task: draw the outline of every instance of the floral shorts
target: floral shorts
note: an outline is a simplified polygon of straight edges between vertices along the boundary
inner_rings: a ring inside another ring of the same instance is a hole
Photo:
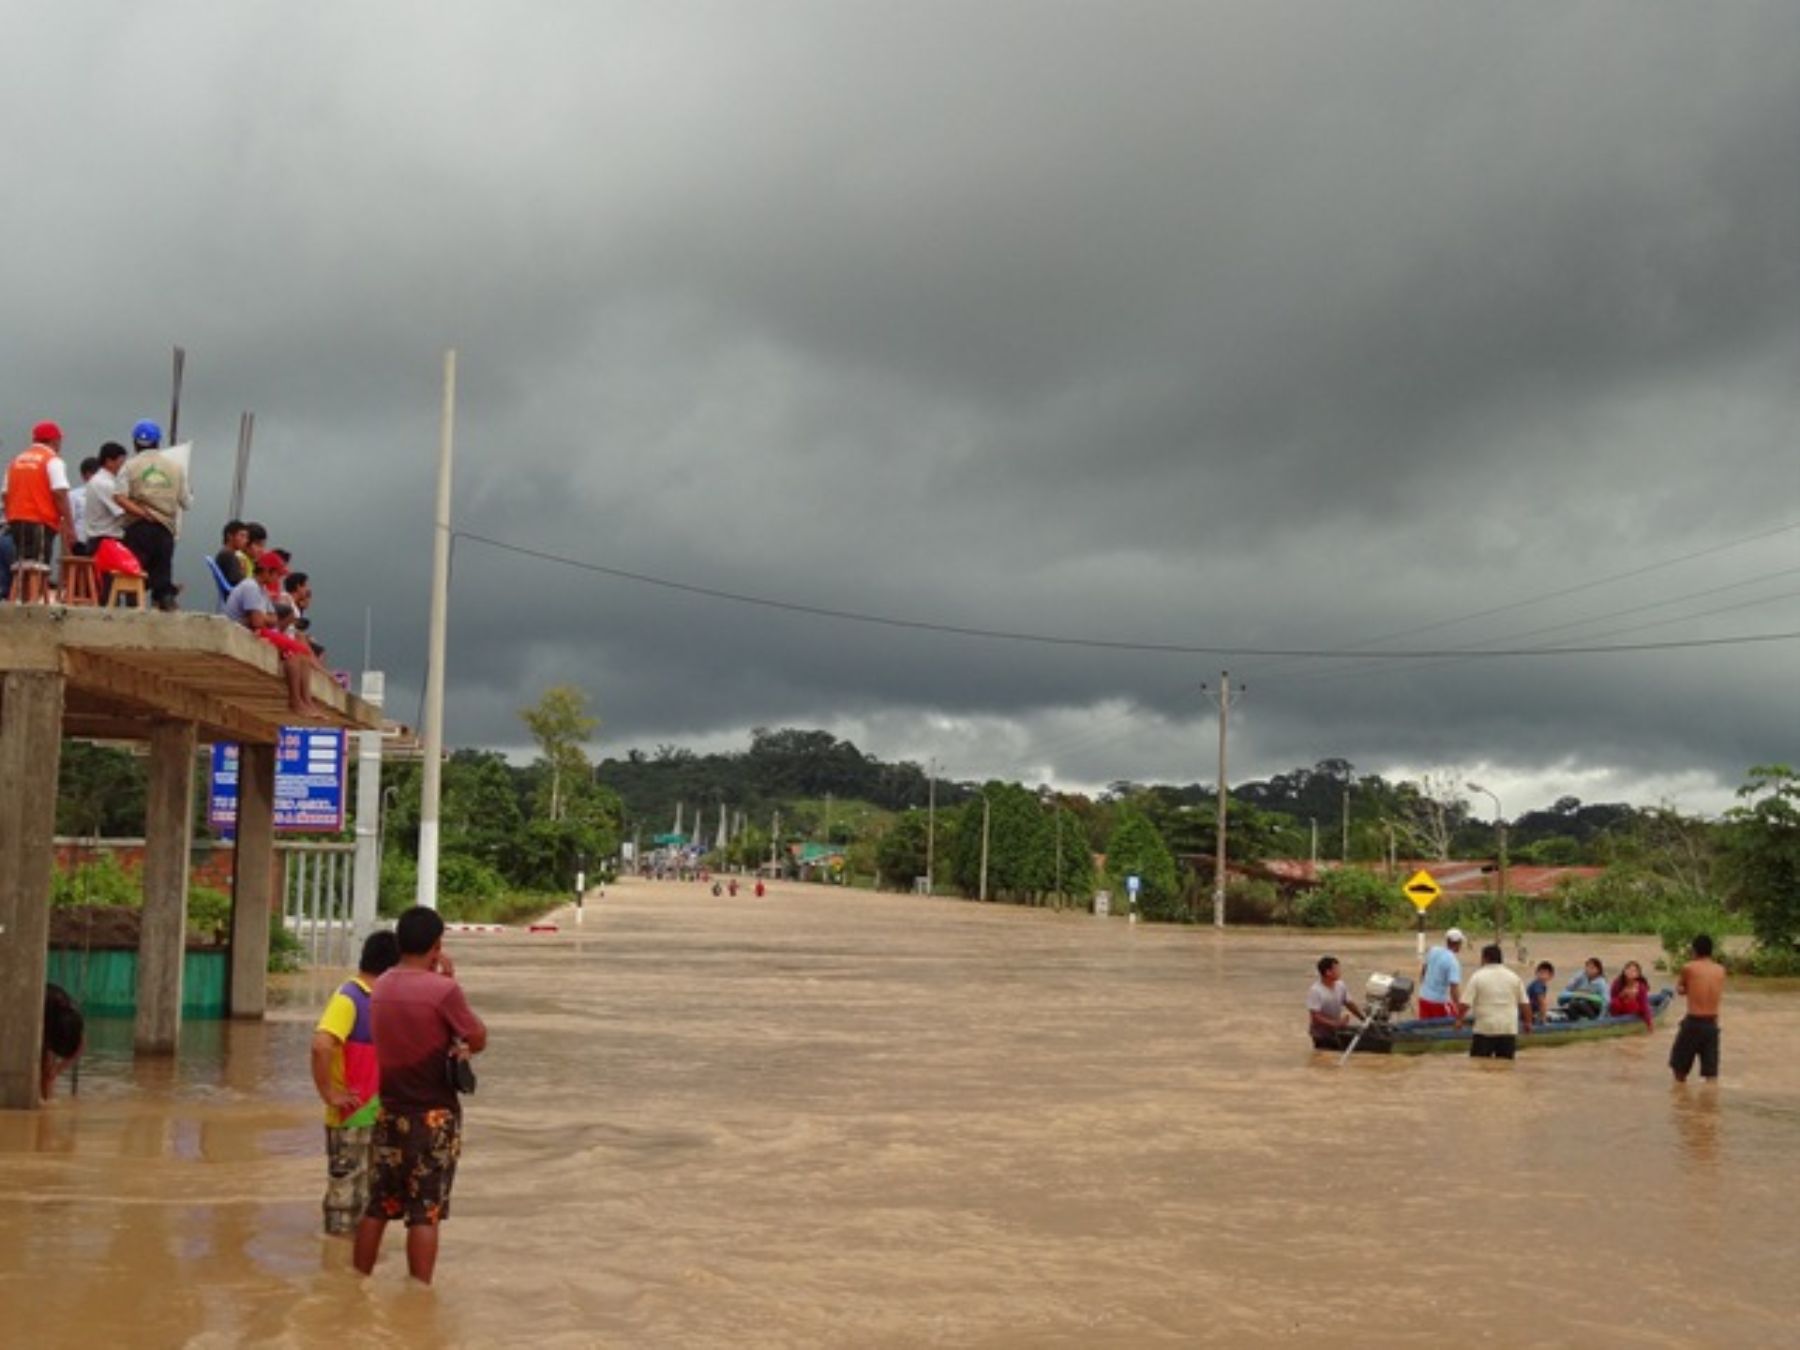
[[[422,1112],[390,1112],[383,1108],[374,1126],[372,1169],[367,1217],[391,1221],[404,1218],[407,1227],[441,1222],[449,1217],[451,1192],[461,1148],[461,1118],[459,1112],[443,1107]]]

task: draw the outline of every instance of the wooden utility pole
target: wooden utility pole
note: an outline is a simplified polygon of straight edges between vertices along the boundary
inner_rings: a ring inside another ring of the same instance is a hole
[[[1341,860],[1346,863],[1349,861],[1350,835],[1350,789],[1348,785],[1343,788],[1342,801],[1342,835]]]
[[[172,376],[171,397],[168,432],[166,444],[173,445],[178,443],[179,418],[185,363],[185,349],[178,345],[173,348],[172,359]]]
[[[988,899],[988,868],[991,803],[985,791],[983,797],[983,814],[980,868],[979,899],[984,902]]]

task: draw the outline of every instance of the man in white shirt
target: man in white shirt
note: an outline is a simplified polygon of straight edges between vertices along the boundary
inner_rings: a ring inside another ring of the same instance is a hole
[[[1470,1057],[1512,1060],[1515,1056],[1521,1020],[1526,1033],[1532,1028],[1532,1014],[1524,983],[1517,974],[1505,966],[1502,948],[1496,943],[1482,948],[1482,965],[1463,988],[1463,1007],[1455,1019],[1458,1030],[1472,1017],[1474,1026]]]
[[[1317,963],[1318,979],[1310,988],[1307,998],[1310,1034],[1316,1049],[1338,1049],[1338,1031],[1350,1025],[1351,1014],[1363,1018],[1363,1012],[1349,997],[1348,986],[1343,982],[1340,963],[1336,957],[1322,956]]]
[[[127,458],[126,448],[115,442],[107,442],[100,447],[97,469],[87,481],[83,490],[82,513],[77,522],[79,530],[91,547],[97,547],[100,541],[109,538],[123,542],[125,513],[116,500],[118,487],[116,474]]]
[[[91,456],[83,459],[79,466],[80,483],[69,490],[70,517],[76,540],[75,555],[85,555],[89,552],[85,523],[84,500],[88,485],[99,469],[100,462],[97,457]]]

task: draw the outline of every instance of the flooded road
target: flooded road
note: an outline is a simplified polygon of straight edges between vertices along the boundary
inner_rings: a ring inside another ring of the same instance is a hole
[[[129,1023],[100,1026],[76,1098],[36,1115],[0,1114],[0,1339],[6,1346],[448,1345],[1118,1346],[1267,1343],[1316,1336],[1400,1345],[1766,1345],[1791,1343],[1800,1303],[1793,1221],[1800,1195],[1800,990],[1734,988],[1726,1004],[1723,1088],[1671,1088],[1664,1062],[1671,1033],[1529,1053],[1512,1067],[1451,1056],[1335,1062],[1307,1049],[1303,1000],[1320,940],[1286,933],[1185,931],[959,902],[783,886],[764,899],[715,899],[698,885],[631,883],[589,907],[580,933],[455,940],[465,986],[492,1031],[434,1291],[409,1287],[395,1234],[373,1281],[348,1273],[348,1244],[317,1235],[324,1163],[305,1051],[328,981],[297,977],[274,994],[267,1024],[191,1025],[179,1063],[132,1064]],[[1545,936],[1529,946],[1566,972],[1591,950],[1608,962],[1656,955],[1651,940]],[[1329,939],[1358,991],[1369,970],[1413,965],[1411,937]]]

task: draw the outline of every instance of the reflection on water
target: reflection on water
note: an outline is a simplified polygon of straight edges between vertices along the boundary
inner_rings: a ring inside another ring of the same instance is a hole
[[[1305,1048],[1303,1003],[1317,940],[1279,934],[1187,932],[961,903],[782,887],[764,901],[716,899],[696,885],[615,888],[578,934],[462,941],[464,981],[492,1030],[435,1292],[409,1287],[396,1248],[372,1282],[349,1275],[347,1245],[317,1235],[323,1167],[305,1049],[331,976],[288,981],[267,1023],[190,1025],[179,1061],[131,1059],[129,1023],[97,1027],[78,1098],[37,1114],[0,1114],[0,1289],[9,1345],[484,1344],[1125,1346],[1380,1334],[1397,1345],[1439,1343],[1453,1332],[1509,1345],[1785,1342],[1800,1302],[1787,1271],[1800,1123],[1800,996],[1736,989],[1726,1011],[1726,1083],[1671,1090],[1664,1065],[1669,1035],[1527,1053],[1516,1065],[1363,1057],[1342,1069]],[[1609,963],[1655,955],[1647,941],[1534,938],[1531,954],[1573,966],[1592,948]],[[1331,938],[1353,976],[1411,964],[1410,939]],[[1487,1256],[1494,1232],[1518,1235],[1500,1260]]]

